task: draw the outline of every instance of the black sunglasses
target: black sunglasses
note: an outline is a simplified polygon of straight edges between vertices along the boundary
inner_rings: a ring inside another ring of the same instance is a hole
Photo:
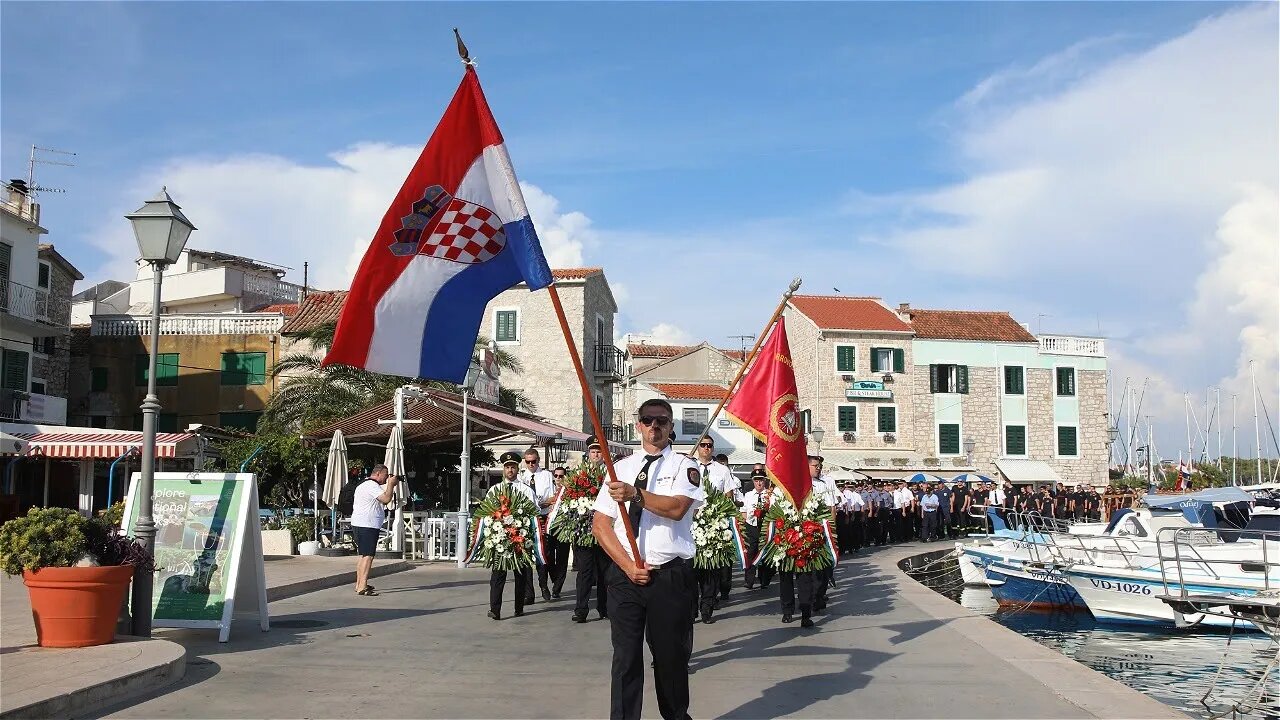
[[[699,443],[699,447],[713,448],[714,447],[713,443],[707,442],[701,442],[703,443]]]
[[[647,427],[651,426],[655,424],[659,427],[664,427],[670,424],[672,418],[664,416],[639,416],[639,422],[643,425]]]

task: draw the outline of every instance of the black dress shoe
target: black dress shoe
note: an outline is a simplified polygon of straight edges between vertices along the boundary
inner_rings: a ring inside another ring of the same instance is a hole
[[[801,628],[811,628],[816,626],[809,615],[803,615],[801,621]]]
[[[701,622],[704,624],[712,624],[716,621],[710,613],[704,613],[701,617]]]
[[[754,584],[747,584],[746,583],[745,588],[749,590],[753,590],[754,588]]]
[[[598,613],[600,619],[602,620],[606,620],[610,619],[608,614],[604,612],[599,612],[601,613]]]
[[[500,613],[491,609],[487,614],[489,618],[496,621],[501,619]]]
[[[517,608],[514,612],[514,617],[519,617],[523,616],[524,612],[523,608]]]
[[[575,612],[572,616],[572,621],[576,623],[587,623],[587,615],[584,613],[579,613]]]
[[[554,600],[560,600],[561,598],[561,593],[559,592],[554,592],[550,597]]]
[[[541,591],[542,596],[545,602],[550,602],[551,598],[550,592],[544,587]]]
[[[793,616],[790,614],[784,614],[782,618],[782,623],[789,623],[793,622]]]

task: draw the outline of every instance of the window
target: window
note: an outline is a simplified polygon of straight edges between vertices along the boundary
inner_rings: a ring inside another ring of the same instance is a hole
[[[956,393],[965,394],[969,393],[968,380],[968,367],[964,365],[942,364],[930,365],[930,393]]]
[[[856,346],[852,345],[835,345],[836,361],[836,373],[852,373],[856,371]]]
[[[1004,366],[1004,390],[1005,394],[1014,395],[1021,395],[1025,393],[1024,382],[1024,368],[1020,366]]]
[[[0,364],[0,388],[24,392],[28,390],[29,377],[28,373],[30,353],[22,351],[4,349],[2,353],[2,364]]]
[[[1075,374],[1074,367],[1060,367],[1056,369],[1056,394],[1059,396],[1072,396],[1076,395]]]
[[[807,434],[812,430],[812,409],[806,409],[800,411],[801,426],[804,433]]]
[[[91,391],[96,392],[106,391],[108,386],[108,380],[109,376],[107,367],[95,367],[91,369]]]
[[[108,416],[100,415],[94,415],[89,417],[89,427],[106,429],[108,425]]]
[[[46,289],[50,288],[50,266],[46,263],[40,262],[38,269],[38,276],[37,283],[39,288]]]
[[[261,416],[261,412],[244,411],[238,412],[227,412],[219,413],[219,425],[224,428],[230,428],[243,430],[251,432],[256,430],[258,420]]]
[[[494,337],[497,342],[518,342],[518,310],[512,310],[499,310],[495,311],[494,329]]]
[[[33,338],[32,342],[32,346],[35,353],[46,355],[53,354],[56,350],[56,338],[52,336],[41,337]]]
[[[896,406],[881,406],[877,408],[877,432],[882,433],[892,433],[896,432]]]
[[[905,350],[897,348],[872,348],[872,371],[878,373],[887,373],[892,372],[901,373],[905,372]]]
[[[177,413],[166,413],[162,412],[157,414],[156,423],[156,431],[162,433],[173,433],[178,432],[178,417]],[[133,417],[134,426],[134,430],[139,431],[143,430],[143,413],[135,413]]]
[[[1073,426],[1059,426],[1057,429],[1057,454],[1060,456],[1073,457],[1078,455],[1077,432],[1077,428]]]
[[[252,385],[264,385],[266,378],[266,352],[224,352],[222,356],[221,373],[221,385],[225,386]]]
[[[959,455],[961,450],[960,443],[960,424],[938,424],[938,451],[939,455]]]
[[[1022,456],[1026,455],[1026,427],[1022,425],[1009,425],[1005,427],[1005,455],[1012,455]]]
[[[178,377],[179,353],[162,353],[157,355],[157,369],[156,382],[157,386],[176,386]],[[148,372],[149,356],[145,354],[138,354],[135,361],[135,385],[145,387],[148,383]]]
[[[842,433],[847,432],[857,432],[857,407],[853,405],[837,405],[837,430]]]
[[[709,417],[709,409],[705,408],[687,408],[682,408],[682,432],[686,435],[701,435],[706,428]]]
[[[43,381],[32,380],[30,392],[34,394],[38,394],[42,395],[46,394],[46,383]]]
[[[606,333],[606,324],[603,318],[597,315],[596,318],[596,342],[600,345],[604,345],[612,340]]]

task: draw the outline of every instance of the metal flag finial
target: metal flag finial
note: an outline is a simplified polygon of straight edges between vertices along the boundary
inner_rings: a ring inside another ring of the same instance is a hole
[[[793,281],[784,295],[784,297],[788,299],[796,293],[801,285],[802,281],[800,277],[796,277]]]
[[[468,49],[463,41],[457,28],[453,29],[456,40],[458,53],[460,57],[465,65],[474,65],[473,61],[470,56]]]

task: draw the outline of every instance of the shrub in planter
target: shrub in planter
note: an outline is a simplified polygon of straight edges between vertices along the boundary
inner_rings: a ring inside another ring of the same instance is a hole
[[[30,596],[39,645],[47,647],[78,647],[108,643],[114,638],[117,615],[135,568],[153,572],[153,559],[145,550],[104,522],[87,520],[74,511],[61,508],[32,508],[26,516],[11,520],[0,527],[0,568],[10,575],[22,575]]]
[[[315,539],[315,531],[316,519],[312,516],[297,515],[290,517],[284,522],[285,528],[289,530],[295,545]]]

